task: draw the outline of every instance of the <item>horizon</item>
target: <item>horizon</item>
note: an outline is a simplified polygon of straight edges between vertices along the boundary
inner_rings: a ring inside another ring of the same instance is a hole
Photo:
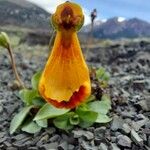
[[[150,13],[148,13],[150,9],[150,3],[146,0],[144,2],[141,0],[133,0],[132,2],[129,0],[121,0],[123,1],[117,0],[112,0],[111,2],[108,0],[104,0],[98,1],[100,0],[95,0],[90,3],[85,3],[85,1],[83,0],[71,0],[71,2],[74,2],[80,4],[83,9],[83,10],[85,17],[85,24],[83,25],[86,25],[90,23],[90,14],[93,9],[96,8],[98,13],[98,17],[95,19],[98,21],[105,21],[111,18],[118,17],[122,20],[126,19],[127,20],[134,18],[137,18],[144,21],[149,22],[150,22],[150,17],[148,14]],[[38,0],[27,0],[37,5],[45,10],[50,13],[54,13],[55,10],[58,5],[65,2],[67,0],[54,0],[56,1],[48,0],[42,0],[44,1]]]

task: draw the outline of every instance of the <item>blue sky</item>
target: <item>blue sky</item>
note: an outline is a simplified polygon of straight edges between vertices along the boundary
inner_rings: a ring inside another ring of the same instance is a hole
[[[97,20],[100,19],[107,19],[116,16],[122,17],[127,19],[135,17],[137,17],[139,18],[147,21],[150,22],[150,0],[72,0],[70,1],[75,2],[81,5],[84,10],[84,11],[86,18],[86,24],[89,23],[90,19],[89,17],[90,13],[93,9],[94,8],[96,8],[98,12],[98,16]],[[50,12],[54,12],[57,5],[66,1],[67,0],[29,0],[27,1],[31,1],[39,5]]]

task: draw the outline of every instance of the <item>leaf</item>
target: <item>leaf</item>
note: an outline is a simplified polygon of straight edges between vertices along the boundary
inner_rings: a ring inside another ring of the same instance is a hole
[[[101,101],[104,101],[107,106],[108,104],[108,108],[111,109],[111,101],[109,96],[105,94],[104,94],[101,99]]]
[[[95,123],[95,121],[93,122],[87,122],[81,119],[79,125],[79,126],[83,128],[87,128],[91,126]]]
[[[11,122],[10,127],[10,134],[13,134],[21,125],[28,114],[30,111],[32,107],[33,109],[33,106],[27,106],[29,107],[24,107],[19,113],[15,115]]]
[[[82,107],[78,107],[76,111],[76,112],[79,116],[80,119],[86,122],[95,122],[95,121],[97,118],[98,114],[96,112],[89,110],[86,109]]]
[[[103,79],[101,80],[109,81],[110,77],[110,74],[107,72],[105,72],[101,78]]]
[[[32,104],[35,106],[42,107],[46,102],[40,97],[35,97],[34,99],[33,97]]]
[[[64,114],[68,112],[70,110],[68,109],[59,109],[53,106],[48,103],[46,103],[38,112],[35,117],[34,120],[48,119],[56,117]]]
[[[46,119],[42,119],[44,120],[36,120],[36,122],[40,127],[47,128],[48,126],[48,120]]]
[[[83,128],[86,128],[90,126],[96,121],[98,114],[96,112],[92,111],[88,108],[87,104],[85,105],[86,104],[82,105],[76,109],[76,113],[79,115],[80,121],[79,126]]]
[[[101,78],[104,74],[105,72],[105,68],[102,67],[96,70],[96,75],[97,79]]]
[[[8,36],[5,32],[1,32],[0,35],[0,46],[5,47],[3,48],[8,48],[10,43],[10,41]]]
[[[110,78],[110,74],[107,72],[106,72],[105,68],[102,67],[97,70],[96,71],[96,78],[99,79],[106,81],[108,81]]]
[[[38,90],[38,86],[39,82],[42,72],[41,71],[36,73],[32,76],[32,77],[31,81],[33,89]]]
[[[94,101],[95,100],[95,96],[94,95],[90,95],[86,100],[86,102]]]
[[[31,121],[27,123],[22,127],[22,131],[23,131],[33,134],[40,131],[41,129],[40,125],[39,127],[38,125],[39,124],[37,124],[33,121]]]
[[[88,104],[88,105],[91,111],[94,111],[98,113],[107,114],[110,108],[106,101],[95,101]]]
[[[65,131],[72,129],[73,128],[73,124],[72,126],[69,120],[70,118],[71,113],[70,115],[70,113],[67,113],[63,115],[58,117],[57,118],[53,120],[54,125],[58,128],[60,129],[67,130]]]
[[[98,123],[107,123],[111,121],[112,119],[108,117],[108,116],[104,114],[98,113],[98,116],[95,122]]]
[[[35,90],[22,89],[19,93],[20,97],[26,105],[32,105],[32,100],[36,97],[38,96],[38,92]]]
[[[70,124],[74,125],[78,125],[80,121],[79,116],[75,113],[71,112],[73,113],[71,114],[69,119],[70,123]]]

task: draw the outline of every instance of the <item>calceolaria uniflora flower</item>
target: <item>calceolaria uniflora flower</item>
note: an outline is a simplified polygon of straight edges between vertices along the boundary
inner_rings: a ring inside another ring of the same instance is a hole
[[[47,62],[42,74],[39,84],[39,91],[41,96],[49,103],[59,108],[74,108],[84,102],[91,92],[91,86],[90,82],[89,71],[83,56],[78,39],[77,35],[77,31],[82,27],[84,20],[84,16],[82,10],[80,6],[74,3],[70,2],[65,2],[57,7],[56,12],[52,15],[51,20],[54,27],[57,32],[53,48]]]

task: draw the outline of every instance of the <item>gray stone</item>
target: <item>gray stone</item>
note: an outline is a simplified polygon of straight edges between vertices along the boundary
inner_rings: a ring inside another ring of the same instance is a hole
[[[96,147],[90,145],[89,142],[82,140],[81,143],[81,147],[86,150],[97,150]]]
[[[148,136],[148,145],[150,148],[150,136]]]
[[[68,148],[68,143],[66,141],[62,142],[60,145],[59,143],[58,150],[67,150]]]
[[[143,115],[141,114],[137,116],[140,120],[134,121],[132,121],[132,127],[133,127],[135,131],[139,131],[139,129],[145,125],[145,124],[150,120]]]
[[[134,119],[137,113],[135,111],[131,110],[132,111],[125,110],[123,111],[121,111],[120,114],[125,118],[129,118]]]
[[[99,150],[108,150],[108,146],[104,143],[101,143],[99,147]]]
[[[60,140],[60,136],[56,134],[57,135],[52,136],[49,140],[52,142],[55,142]]]
[[[86,140],[90,140],[94,138],[94,134],[92,132],[88,131],[87,130],[84,134],[84,136],[88,139]]]
[[[146,99],[147,110],[146,111],[150,111],[150,96],[146,96],[145,100]],[[150,84],[149,85],[150,86]],[[150,80],[149,80],[150,81]],[[149,83],[150,83],[150,82]]]
[[[7,147],[9,147],[13,144],[11,144],[7,141],[6,140],[3,144]]]
[[[111,126],[111,130],[113,131],[117,131],[117,130],[122,128],[123,122],[123,120],[118,116],[114,116],[113,119]]]
[[[29,144],[28,141],[31,142],[31,138],[30,137],[26,137],[20,140],[15,140],[17,141],[13,142],[13,146],[20,147],[25,147],[26,145],[26,141],[28,145]]]
[[[145,150],[150,150],[150,147],[149,147],[145,145]]]
[[[101,139],[105,138],[106,128],[107,127],[101,126],[103,127],[96,128],[94,132],[95,136],[97,139]]]
[[[124,123],[122,126],[122,129],[123,133],[128,134],[130,133],[131,129],[131,128],[128,124]]]
[[[80,130],[76,130],[78,131],[73,131],[74,135],[74,138],[79,138],[83,136],[84,138],[85,136],[87,140],[90,140],[94,138],[94,136],[92,132],[88,131]]]
[[[1,132],[0,134],[0,138],[3,138],[5,134],[5,132]]]
[[[116,141],[116,137],[115,136],[111,136],[111,142],[115,143]]]
[[[0,113],[4,112],[3,111],[3,107],[4,106],[0,105]]]
[[[68,145],[68,150],[74,150],[74,148],[75,146],[71,144]]]
[[[120,149],[115,143],[111,143],[111,150],[120,150]]]
[[[133,81],[133,88],[136,90],[143,90],[146,84],[146,81],[144,80],[137,80]]]
[[[49,139],[49,135],[47,134],[41,137],[41,138],[37,143],[37,145],[41,145],[45,143],[47,143],[47,142]]]
[[[131,147],[131,144],[132,142],[130,138],[124,135],[121,135],[117,136],[117,144],[120,146],[127,147]]]
[[[38,150],[38,148],[36,147],[29,147],[28,150]]]
[[[7,139],[6,135],[5,137],[0,138],[0,143],[2,143],[7,140]]]
[[[71,135],[62,134],[62,140],[63,140],[70,144],[74,144],[75,140],[75,138]]]
[[[56,132],[56,129],[54,127],[50,127],[46,129],[46,132],[51,135],[52,134]]]
[[[150,110],[150,107],[148,107],[149,105],[148,106],[146,100],[142,100],[138,102],[137,105],[138,105],[143,109],[141,110],[148,111]]]
[[[85,131],[81,130],[75,130],[73,131],[74,137],[74,138],[78,138],[82,137]]]
[[[58,146],[58,143],[56,142],[54,142],[49,144],[45,144],[41,146],[40,147],[40,148],[44,148],[44,150],[56,150]]]
[[[17,148],[10,146],[12,147],[9,147],[5,150],[17,150]]]
[[[150,129],[150,121],[148,121],[147,123],[146,121],[145,127]]]
[[[15,136],[14,135],[13,139],[18,140],[20,140],[26,138],[26,135],[24,134],[19,134]]]
[[[143,143],[143,140],[133,128],[131,131],[131,138],[137,145],[141,145],[142,147]]]

